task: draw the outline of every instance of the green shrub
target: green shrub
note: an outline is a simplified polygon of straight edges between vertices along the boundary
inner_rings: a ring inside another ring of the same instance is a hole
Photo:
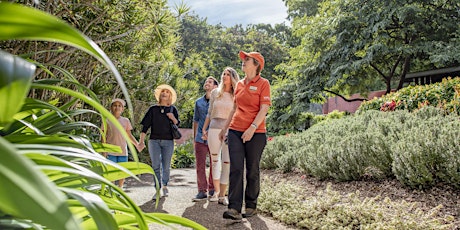
[[[386,102],[394,102],[396,106],[394,110],[403,110],[414,111],[426,106],[427,105],[440,108],[447,113],[460,115],[460,77],[443,79],[442,82],[426,85],[409,86],[401,89],[399,91],[390,93],[381,97],[362,103],[357,112],[361,112],[369,110],[380,110]]]
[[[171,167],[174,168],[189,168],[194,166],[195,160],[193,145],[191,140],[188,141],[180,145],[177,145],[174,151],[173,157],[172,158]]]
[[[460,176],[458,172],[460,165],[460,122],[457,116],[449,116],[437,115],[437,109],[431,108],[425,108],[412,115],[412,119],[405,121],[404,128],[400,133],[401,139],[395,143],[393,150],[393,171],[398,180],[407,185],[418,188],[430,187],[440,182],[446,183],[459,188]]]
[[[344,111],[341,111],[335,110],[325,115],[315,115],[312,120],[311,122],[311,126],[312,126],[321,122],[326,122],[330,120],[336,119],[340,119],[347,115],[348,115],[348,113]]]
[[[276,158],[286,153],[288,147],[289,146],[285,145],[290,143],[285,141],[285,137],[281,136],[275,136],[277,137],[270,138],[270,139],[265,147],[263,152],[261,161],[260,166],[263,169],[276,169],[279,167],[276,163]]]
[[[288,224],[293,225],[298,228],[313,229],[452,229],[454,217],[443,219],[436,215],[442,207],[439,206],[427,212],[422,211],[416,203],[393,201],[387,198],[383,199],[379,197],[361,199],[357,190],[355,193],[341,195],[338,191],[331,190],[330,183],[325,190],[317,191],[315,195],[305,195],[304,188],[295,185],[285,181],[277,181],[274,178],[264,177],[261,184],[262,189],[259,198],[258,209],[263,212],[270,214],[274,218]]]
[[[296,168],[309,175],[324,179],[332,178],[341,181],[358,180],[365,177],[378,179],[395,177],[404,184],[416,188],[423,188],[432,186],[438,183],[446,183],[459,188],[460,176],[459,172],[460,164],[460,118],[455,115],[445,115],[442,109],[427,106],[413,113],[403,110],[391,112],[368,111],[325,123],[320,123],[301,133],[273,138],[266,147],[261,164],[263,168],[278,169],[284,172],[289,172]]]
[[[384,115],[381,119],[374,119],[375,116],[383,116],[381,112],[373,111],[360,116],[351,116],[316,125],[300,135],[305,143],[301,150],[298,163],[298,167],[308,174],[324,179],[327,178],[333,178],[339,180],[354,180],[362,178],[363,176],[380,178],[385,177],[391,174],[391,153],[387,135],[390,129],[381,127],[392,121],[386,120]]]
[[[306,141],[299,137],[299,134],[285,134],[287,135],[273,137],[267,144],[262,155],[261,168],[266,169],[277,169],[283,172],[289,172],[294,170],[298,165],[299,157],[303,152],[303,147]]]

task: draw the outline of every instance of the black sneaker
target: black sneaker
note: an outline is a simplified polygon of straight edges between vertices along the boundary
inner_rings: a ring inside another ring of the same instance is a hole
[[[214,195],[215,191],[214,190],[211,190],[208,192],[208,196],[211,197]]]
[[[257,214],[257,210],[252,208],[247,208],[246,207],[245,212],[246,213],[242,214],[243,218],[248,218],[253,216]]]
[[[242,215],[237,210],[233,209],[229,209],[223,213],[223,218],[226,219],[236,220],[240,220],[242,219]]]
[[[202,192],[200,192],[195,196],[196,197],[191,200],[195,201],[199,201],[207,199],[207,197],[206,193]]]

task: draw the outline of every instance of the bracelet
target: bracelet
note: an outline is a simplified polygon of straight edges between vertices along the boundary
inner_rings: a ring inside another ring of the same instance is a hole
[[[257,129],[258,126],[254,123],[253,123],[250,125]]]

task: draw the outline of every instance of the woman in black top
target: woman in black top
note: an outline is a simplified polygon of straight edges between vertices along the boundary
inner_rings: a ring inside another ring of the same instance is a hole
[[[148,143],[149,154],[152,162],[152,167],[158,180],[159,186],[163,192],[162,196],[168,196],[168,191],[167,186],[169,181],[170,173],[171,160],[174,150],[174,141],[170,124],[171,122],[177,125],[180,123],[178,111],[173,105],[177,99],[177,95],[174,89],[168,85],[160,85],[155,90],[155,96],[159,104],[150,107],[141,122],[143,127],[140,136],[139,145],[142,150],[145,146],[145,137],[149,128],[150,130],[150,137]],[[157,197],[157,193],[153,198],[155,200]]]

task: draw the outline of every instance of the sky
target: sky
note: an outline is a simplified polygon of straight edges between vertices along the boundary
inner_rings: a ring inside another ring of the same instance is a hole
[[[282,0],[168,0],[170,6],[174,6],[174,4],[178,4],[182,1],[187,5],[191,7],[190,11],[195,13],[201,18],[207,18],[208,24],[215,25],[220,23],[226,27],[230,27],[237,24],[241,24],[245,26],[249,24],[256,24],[260,23],[271,24],[284,23],[289,26],[289,22],[286,20],[287,14],[287,9]]]

